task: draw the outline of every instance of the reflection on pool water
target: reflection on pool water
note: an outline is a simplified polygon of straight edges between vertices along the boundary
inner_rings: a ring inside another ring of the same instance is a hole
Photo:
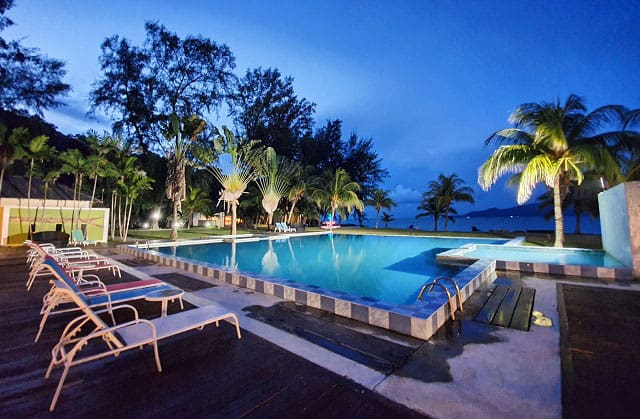
[[[456,253],[462,256],[480,259],[492,259],[506,261],[513,261],[535,263],[542,263],[562,265],[578,265],[595,266],[613,268],[623,268],[626,266],[609,255],[602,251],[578,249],[544,248],[525,246],[505,246],[475,245]]]
[[[452,276],[459,272],[461,268],[436,263],[435,257],[437,253],[472,243],[498,244],[504,240],[469,238],[449,238],[349,235],[319,235],[294,237],[246,242],[201,244],[154,249],[162,253],[208,263],[228,269],[236,269],[254,276],[277,278],[315,286],[328,290],[340,291],[357,296],[372,298],[391,305],[415,303],[420,287],[429,280],[441,275]]]

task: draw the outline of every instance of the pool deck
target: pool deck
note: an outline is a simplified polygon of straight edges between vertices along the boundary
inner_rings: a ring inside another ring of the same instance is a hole
[[[251,317],[245,309],[251,306],[272,307],[284,301],[276,296],[261,294],[191,272],[185,275],[210,286],[185,293],[184,301],[197,307],[214,301],[239,314],[244,339],[236,341],[228,325],[169,339],[159,347],[165,370],[160,375],[155,371],[149,350],[128,352],[117,359],[108,359],[72,369],[55,416],[74,417],[110,413],[128,416],[152,416],[174,414],[223,417],[238,416],[351,416],[358,417],[389,416],[410,417],[419,414],[445,418],[464,417],[505,418],[526,415],[544,418],[562,417],[560,335],[556,284],[576,281],[520,275],[514,281],[536,289],[535,308],[553,320],[551,328],[532,326],[530,333],[484,325],[472,321],[474,301],[467,302],[458,324],[463,333],[437,337],[419,344],[403,342],[400,336],[364,327],[358,331],[406,346],[412,354],[391,372],[381,372]],[[31,342],[37,327],[42,294],[49,288],[41,280],[30,294],[24,288],[26,273],[21,256],[0,258],[3,276],[0,286],[0,331],[2,337],[0,376],[0,417],[45,416],[56,382],[43,379],[51,348],[68,317],[61,316],[48,324],[42,341],[36,345]],[[110,249],[97,248],[119,262],[127,276],[144,278],[177,272],[174,268],[132,260],[130,255],[117,254]],[[592,286],[608,289],[640,290],[636,283],[588,282]],[[142,304],[142,316],[157,316],[157,307]],[[432,374],[437,368],[442,374]]]

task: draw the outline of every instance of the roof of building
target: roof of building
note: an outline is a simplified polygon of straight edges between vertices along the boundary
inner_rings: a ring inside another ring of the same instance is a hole
[[[5,176],[2,183],[2,188],[0,197],[7,198],[22,198],[26,199],[28,195],[28,178],[17,176]],[[73,189],[61,184],[50,183],[47,192],[47,200],[73,200]],[[33,178],[31,186],[31,199],[44,199],[44,182],[40,179]],[[91,196],[87,194],[81,193],[80,201],[90,201]]]

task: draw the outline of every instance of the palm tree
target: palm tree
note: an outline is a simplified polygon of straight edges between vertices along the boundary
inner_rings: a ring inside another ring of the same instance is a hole
[[[150,177],[148,177],[145,171],[135,168],[137,169],[128,171],[119,179],[118,184],[121,193],[124,198],[124,206],[121,211],[119,209],[119,214],[122,213],[123,217],[119,220],[120,228],[119,232],[121,241],[126,241],[132,213],[133,204],[143,190],[151,189],[153,181]]]
[[[185,176],[187,156],[191,147],[195,141],[206,128],[206,122],[202,119],[195,115],[189,117],[181,120],[175,113],[170,118],[170,122],[165,133],[165,137],[171,142],[173,148],[169,151],[168,162],[168,170],[166,190],[166,197],[173,202],[173,215],[172,230],[170,236],[171,239],[177,239],[178,235],[178,224],[176,221],[181,210],[181,202],[184,200],[186,192],[186,180]]]
[[[388,223],[393,221],[395,220],[392,214],[385,212],[383,212],[383,215],[382,220],[385,224],[385,229],[389,228],[388,227]]]
[[[101,138],[91,132],[87,137],[87,141],[90,147],[91,153],[87,158],[87,177],[93,181],[92,193],[89,208],[91,210],[95,197],[97,186],[98,177],[109,177],[115,170],[114,166],[107,157],[111,151],[117,149],[119,140],[112,137],[105,133]]]
[[[273,219],[273,214],[277,208],[280,201],[289,191],[289,181],[292,171],[292,167],[289,162],[277,156],[275,151],[272,147],[268,147],[262,155],[257,160],[256,171],[257,175],[256,182],[262,194],[262,205],[267,213],[267,226],[271,226]]]
[[[336,212],[346,210],[342,215],[347,215],[354,208],[364,210],[364,203],[358,198],[357,194],[360,190],[360,186],[358,183],[351,181],[349,174],[343,169],[338,168],[335,172],[326,169],[318,180],[318,184],[314,186],[311,195],[311,199],[320,207],[329,209],[331,213],[331,218],[330,229],[333,228]]]
[[[583,99],[571,94],[564,104],[557,103],[527,103],[519,106],[511,115],[509,120],[515,127],[497,131],[486,140],[486,144],[493,142],[512,144],[499,146],[479,169],[478,182],[484,190],[488,190],[504,173],[517,173],[518,193],[517,200],[520,205],[529,199],[535,186],[542,182],[552,189],[554,198],[555,247],[563,247],[564,233],[562,203],[572,182],[582,184],[585,170],[592,170],[614,182],[620,177],[620,168],[607,148],[607,141],[619,140],[623,135],[620,131],[599,133],[601,129],[622,118],[624,110],[617,106],[604,106],[587,114]]]
[[[464,180],[460,178],[454,173],[448,176],[441,173],[436,180],[430,182],[428,191],[427,193],[431,196],[439,199],[444,208],[444,230],[447,231],[448,227],[448,221],[453,219],[450,215],[456,213],[452,206],[456,202],[460,202],[475,203],[473,196],[473,189],[464,185]]]
[[[422,210],[423,212],[416,215],[416,219],[423,217],[428,217],[432,216],[434,219],[434,231],[437,232],[438,230],[438,222],[440,217],[445,214],[446,208],[444,204],[440,198],[433,196],[426,191],[423,195],[423,200],[421,204],[417,207],[418,210]]]
[[[583,214],[587,214],[593,218],[597,218],[599,214],[598,200],[597,196],[601,190],[600,180],[595,176],[586,174],[584,182],[580,185],[571,185],[567,194],[563,202],[563,211],[572,208],[575,215],[575,234],[581,234],[581,220]],[[553,192],[548,190],[538,198],[539,203],[538,210],[549,210],[544,213],[544,217],[547,221],[553,217]]]
[[[87,162],[85,158],[78,149],[69,149],[60,155],[60,159],[62,163],[61,172],[64,173],[71,174],[74,178],[73,206],[71,226],[74,230],[76,219],[76,213],[77,201],[79,200],[81,192],[83,176],[87,169]]]
[[[372,194],[372,197],[366,201],[366,204],[374,207],[376,211],[376,219],[375,228],[378,229],[380,212],[383,208],[389,210],[397,205],[389,196],[389,191],[379,189],[375,189]]]
[[[207,215],[210,215],[213,202],[205,191],[199,188],[189,187],[185,199],[182,203],[183,216],[187,219],[187,228],[191,228],[193,221],[193,215],[197,212]]]
[[[287,219],[288,224],[293,224],[293,217],[296,206],[305,196],[310,186],[311,175],[310,174],[314,168],[311,165],[304,168],[298,164],[296,164],[293,169],[292,178],[292,183],[289,189],[288,198],[291,205]]]
[[[41,221],[45,221],[44,220],[46,209],[46,203],[49,185],[56,182],[60,176],[61,172],[59,168],[55,168],[43,173],[43,178],[42,176],[43,184],[43,209],[42,214]]]
[[[28,140],[29,133],[27,128],[16,128],[12,130],[10,134],[8,134],[8,129],[4,124],[0,123],[0,197],[1,194],[4,177],[6,170],[13,164],[14,160],[20,156],[22,147]]]
[[[33,177],[35,173],[35,163],[44,161],[53,154],[54,149],[46,144],[50,138],[44,135],[40,135],[33,138],[25,145],[20,149],[19,158],[25,159],[29,162],[28,171],[27,208],[27,213],[31,216],[31,208],[30,203]],[[36,209],[36,214],[34,217],[34,229],[35,227],[35,221],[37,217],[37,207]],[[32,230],[29,227],[28,236],[30,238]]]
[[[244,142],[241,137],[237,139],[231,130],[224,126],[221,131],[215,126],[213,144],[198,145],[193,151],[199,165],[212,174],[222,187],[219,202],[223,201],[231,209],[232,219],[231,233],[234,237],[237,232],[236,220],[239,200],[249,184],[255,177],[255,172],[250,164],[254,157],[256,141]]]

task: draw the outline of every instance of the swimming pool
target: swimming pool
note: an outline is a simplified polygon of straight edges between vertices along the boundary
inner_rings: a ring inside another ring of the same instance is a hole
[[[505,261],[512,261],[534,263],[543,263],[561,265],[576,265],[600,267],[615,268],[625,268],[626,266],[614,258],[602,251],[582,249],[552,248],[545,248],[530,246],[498,246],[479,244],[477,245],[466,246],[458,251],[447,252],[450,254],[455,254],[475,259],[493,259]]]
[[[340,234],[296,237],[233,243],[216,243],[155,248],[161,254],[203,262],[227,270],[235,270],[249,274],[254,277],[290,281],[327,290],[354,295],[389,305],[414,304],[422,284],[442,275],[454,276],[463,268],[436,263],[436,254],[451,249],[470,243],[497,244],[505,241],[492,239],[355,235],[344,235]]]

